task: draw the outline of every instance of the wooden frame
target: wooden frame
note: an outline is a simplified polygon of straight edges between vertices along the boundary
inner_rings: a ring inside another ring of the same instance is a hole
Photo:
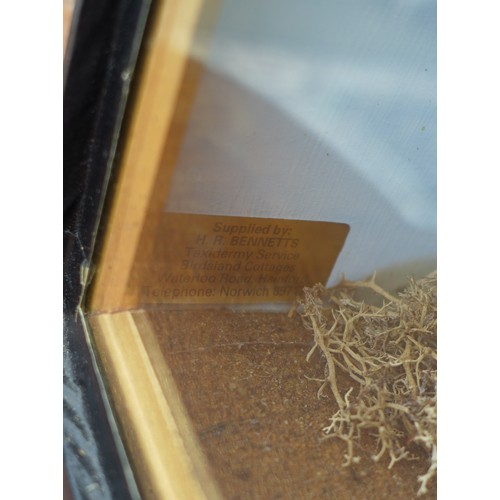
[[[195,27],[201,14],[202,0],[183,1],[161,1],[157,7],[155,22],[147,42],[144,65],[129,128],[114,199],[107,224],[103,247],[90,302],[90,310],[111,311],[133,305],[133,299],[124,297],[142,232],[154,222],[148,218],[154,205],[154,191],[158,184],[158,177],[165,149],[165,142],[173,121],[183,78],[188,66],[188,55]],[[163,169],[162,188],[170,181],[172,169]]]

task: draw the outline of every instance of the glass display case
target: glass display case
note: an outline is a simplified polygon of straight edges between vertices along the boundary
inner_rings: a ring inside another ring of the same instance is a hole
[[[327,1],[155,1],[119,75],[124,97],[114,108],[107,158],[85,242],[77,262],[80,275],[74,308],[86,330],[91,352],[142,498],[406,498],[435,496],[435,482],[419,490],[417,478],[428,470],[428,457],[424,449],[410,447],[414,460],[401,462],[388,469],[388,462],[369,460],[377,445],[368,438],[360,446],[361,463],[343,467],[345,442],[323,438],[332,409],[332,396],[317,397],[318,381],[326,376],[320,352],[307,356],[315,341],[296,309],[305,287],[338,285],[344,277],[357,283],[377,273],[377,284],[395,297],[411,276],[418,280],[436,268],[436,6],[434,2],[372,1]],[[348,388],[350,379],[344,372],[338,382]]]

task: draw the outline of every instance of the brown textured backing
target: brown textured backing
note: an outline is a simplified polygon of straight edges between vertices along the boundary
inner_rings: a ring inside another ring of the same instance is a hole
[[[363,442],[364,449],[357,452],[362,456],[361,464],[347,468],[341,467],[345,448],[342,442],[323,438],[321,428],[327,425],[334,406],[331,399],[316,399],[318,384],[305,376],[321,378],[323,362],[314,356],[308,364],[304,359],[312,344],[311,335],[303,327],[298,317],[288,318],[286,314],[197,310],[185,311],[150,310],[133,314],[138,318],[145,316],[156,337],[164,359],[172,374],[194,429],[215,478],[226,499],[264,499],[275,498],[306,499],[321,498],[344,499],[415,499],[418,488],[417,476],[427,470],[426,459],[422,454],[417,460],[397,463],[391,471],[387,469],[387,461],[376,464],[368,458],[375,448],[373,442]],[[430,492],[421,498],[435,498],[436,492],[435,483]],[[349,379],[342,379],[340,383],[349,384]]]

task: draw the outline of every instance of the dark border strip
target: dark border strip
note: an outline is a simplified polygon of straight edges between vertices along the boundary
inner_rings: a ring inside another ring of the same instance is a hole
[[[80,275],[82,264],[90,268],[96,242],[96,237],[112,181],[121,138],[126,122],[127,103],[131,101],[133,81],[152,0],[81,0],[76,6],[78,17],[70,34],[71,44],[65,64],[64,107],[64,298],[64,457],[66,475],[74,499],[111,498],[127,499],[138,498],[137,489],[111,414],[88,342],[78,309],[83,290]]]

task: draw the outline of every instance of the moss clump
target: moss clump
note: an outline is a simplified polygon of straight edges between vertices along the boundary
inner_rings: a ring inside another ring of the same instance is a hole
[[[355,448],[364,432],[375,434],[377,441],[377,452],[371,457],[375,462],[388,455],[390,468],[398,461],[411,458],[408,446],[412,441],[425,449],[430,457],[428,471],[417,479],[420,483],[418,494],[426,493],[429,481],[436,475],[437,465],[436,419],[437,339],[437,302],[436,297],[437,275],[433,274],[419,281],[410,278],[407,288],[396,297],[388,293],[376,284],[374,278],[361,282],[342,281],[340,285],[330,290],[320,285],[304,289],[304,297],[298,304],[305,326],[313,331],[315,343],[308,355],[308,360],[318,348],[326,361],[325,378],[321,380],[318,396],[330,389],[335,401],[336,410],[324,430],[326,435],[343,440],[346,444],[345,465],[359,462],[360,457],[355,455]],[[338,370],[347,372],[353,384],[345,391],[340,390],[337,378]],[[381,305],[369,304],[355,295],[363,290],[367,290],[382,301]]]

